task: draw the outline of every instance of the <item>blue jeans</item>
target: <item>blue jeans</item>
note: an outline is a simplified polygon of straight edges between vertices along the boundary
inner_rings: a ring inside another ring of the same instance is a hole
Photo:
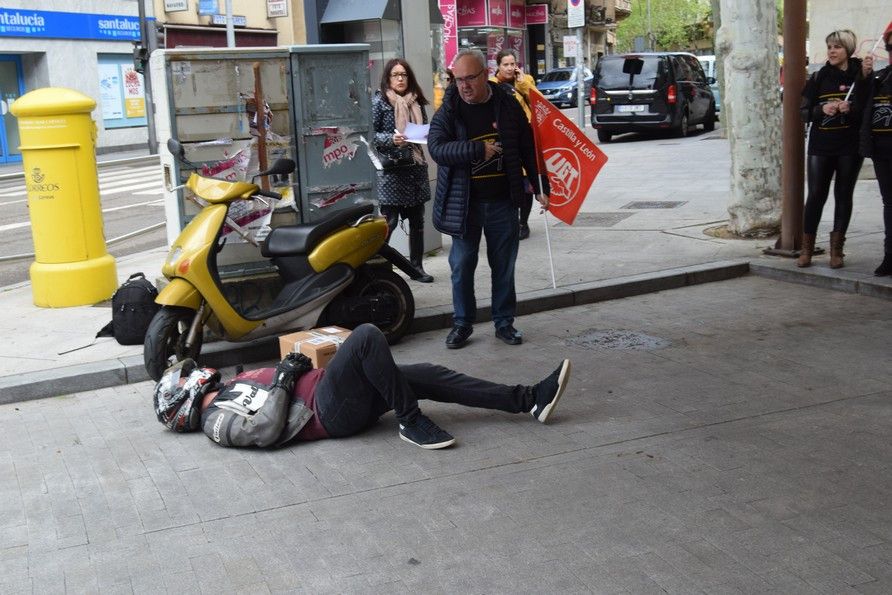
[[[494,202],[470,202],[465,234],[463,238],[454,237],[449,257],[452,284],[454,315],[453,321],[454,325],[471,326],[476,320],[476,302],[474,288],[474,277],[478,259],[481,234],[486,237],[488,262],[491,270],[492,290],[492,319],[495,327],[499,328],[513,324],[516,307],[516,296],[514,274],[519,242],[519,230],[518,209],[508,199]]]

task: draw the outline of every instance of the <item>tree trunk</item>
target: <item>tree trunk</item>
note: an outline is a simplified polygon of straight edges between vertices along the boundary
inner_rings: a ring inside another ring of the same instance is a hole
[[[721,26],[717,35],[717,53],[723,60],[726,95],[722,97],[722,118],[730,139],[731,159],[731,201],[729,205],[730,231],[740,236],[758,236],[776,233],[780,226],[782,189],[781,168],[781,115],[778,84],[777,33],[775,0],[753,0],[746,2],[735,0],[720,0]]]

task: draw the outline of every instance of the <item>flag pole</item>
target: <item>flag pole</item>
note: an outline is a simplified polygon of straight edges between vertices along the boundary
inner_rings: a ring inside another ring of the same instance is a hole
[[[872,55],[879,45],[880,42],[883,41],[883,36],[881,33],[874,45],[870,51],[867,55]],[[848,91],[843,101],[848,101],[856,84],[853,82]]]
[[[544,214],[545,232],[547,248],[552,284],[552,288],[556,290],[556,281],[555,274],[549,230],[549,224],[547,207],[543,211]]]

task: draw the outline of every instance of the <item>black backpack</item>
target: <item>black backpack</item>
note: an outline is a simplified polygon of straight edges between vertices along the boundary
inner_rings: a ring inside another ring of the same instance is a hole
[[[161,306],[155,302],[158,292],[152,283],[146,279],[143,273],[139,272],[132,275],[118,288],[112,297],[112,321],[100,330],[96,337],[113,336],[120,345],[135,345],[143,343],[149,324]]]

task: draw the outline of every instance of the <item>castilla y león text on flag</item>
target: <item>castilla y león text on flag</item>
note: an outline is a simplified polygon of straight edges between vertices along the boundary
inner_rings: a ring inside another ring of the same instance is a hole
[[[538,92],[534,91],[530,93],[533,116],[531,120],[539,161],[539,172],[547,174],[551,190],[548,211],[568,225],[572,224],[595,178],[607,160],[607,156],[575,125]]]

